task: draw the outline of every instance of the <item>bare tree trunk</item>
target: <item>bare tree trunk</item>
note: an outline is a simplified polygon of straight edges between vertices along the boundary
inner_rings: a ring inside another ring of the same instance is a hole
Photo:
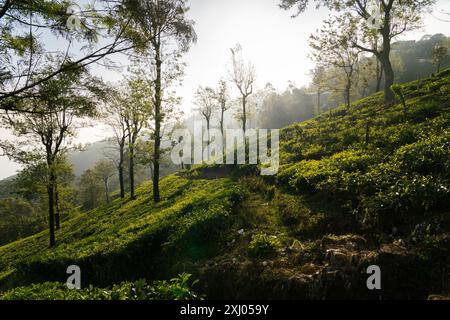
[[[124,162],[124,139],[123,141],[119,146],[119,162],[118,166],[119,176],[120,192],[120,196],[123,200],[125,198],[125,194],[124,177],[124,170],[123,166]]]
[[[209,161],[210,159],[210,119],[208,119],[210,118],[206,119],[207,125],[207,150],[208,154],[207,155],[207,159],[205,160]]]
[[[54,187],[55,205],[56,210],[55,217],[55,224],[56,230],[60,229],[60,212],[59,197],[58,184],[56,181]]]
[[[49,172],[49,178],[47,183],[48,203],[49,225],[49,237],[50,235],[49,243],[50,247],[55,247],[56,243],[55,236],[55,225],[54,202],[54,193],[55,177],[53,159],[52,161],[51,156],[47,156],[47,161]]]
[[[244,94],[243,96],[242,103],[243,111],[243,115],[242,119],[243,123],[243,130],[245,136],[246,128],[247,117],[246,114],[246,103],[247,98]]]
[[[393,92],[390,87],[394,84],[395,77],[391,62],[388,56],[386,58],[386,53],[383,53],[381,58],[382,60],[383,67],[385,76],[384,93],[385,99],[384,99],[387,104],[391,103],[396,100]]]
[[[383,75],[383,68],[381,68],[380,63],[380,62],[377,58],[377,67],[376,71],[377,77],[376,88],[376,92],[379,92],[381,88],[381,83]]]
[[[394,73],[390,59],[391,43],[390,44],[391,39],[390,37],[391,27],[389,22],[390,20],[390,12],[388,9],[385,14],[385,21],[387,21],[381,31],[383,39],[383,49],[378,55],[383,68],[385,77],[384,90],[384,102],[389,105],[395,101],[395,96],[390,87],[394,84],[395,78]]]
[[[226,161],[226,153],[225,146],[224,129],[224,113],[225,111],[223,107],[222,106],[221,112],[221,116],[220,125],[222,140],[222,152],[223,162],[225,165]]]
[[[350,95],[351,89],[351,83],[352,82],[348,81],[345,90],[345,97],[347,109],[350,110],[351,106],[351,99]]]
[[[160,201],[159,180],[160,172],[160,149],[161,139],[160,135],[161,125],[161,120],[162,88],[162,83],[161,71],[162,63],[160,53],[160,45],[157,45],[155,49],[156,61],[156,70],[155,93],[155,134],[154,157],[153,161],[154,163],[153,172],[154,170],[153,179],[153,199],[156,203]]]
[[[130,198],[134,200],[135,198],[135,191],[134,172],[134,138],[130,137],[129,150],[129,173],[130,193]]]

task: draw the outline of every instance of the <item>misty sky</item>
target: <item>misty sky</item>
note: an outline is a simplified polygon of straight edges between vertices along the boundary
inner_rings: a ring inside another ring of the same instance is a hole
[[[278,8],[279,0],[191,0],[189,18],[196,22],[195,28],[198,36],[198,41],[185,56],[184,60],[188,64],[183,86],[178,92],[183,99],[182,109],[186,114],[191,111],[193,104],[193,95],[198,85],[209,86],[215,86],[220,78],[227,77],[230,60],[230,48],[239,42],[242,46],[244,58],[251,60],[255,67],[257,74],[257,84],[260,88],[270,81],[276,89],[281,90],[285,89],[290,81],[299,86],[306,85],[310,82],[308,74],[313,65],[308,58],[309,47],[307,42],[309,35],[321,26],[321,22],[329,13],[325,10],[317,10],[312,7],[305,13],[294,19],[290,18],[291,13],[285,11]],[[444,22],[439,19],[450,19],[439,13],[442,8],[450,13],[450,0],[439,0],[434,14],[426,14],[424,30],[407,34],[402,39],[419,39],[426,34],[443,33],[450,36],[450,22]],[[78,141],[84,143],[102,140],[111,134],[100,126],[81,130]],[[0,179],[14,174],[18,166],[4,157],[0,157]],[[120,79],[121,74],[99,69],[95,71],[109,81]],[[2,138],[7,136],[7,132],[3,128],[0,132]]]

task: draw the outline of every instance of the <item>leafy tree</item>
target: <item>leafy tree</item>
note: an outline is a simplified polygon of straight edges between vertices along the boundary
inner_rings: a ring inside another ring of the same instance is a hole
[[[121,52],[127,52],[132,47],[124,38],[125,31],[129,25],[128,19],[119,19],[115,14],[117,7],[122,1],[103,0],[94,2],[90,5],[83,6],[66,0],[0,0],[0,109],[19,111],[32,111],[33,105],[22,104],[13,102],[33,95],[34,88],[64,73],[96,63],[108,56]],[[43,71],[36,67],[44,57],[52,57],[54,63]],[[60,47],[56,49],[46,44],[58,41]],[[79,28],[71,28],[70,22],[79,22]],[[56,57],[63,55],[64,59],[57,60]]]
[[[102,194],[104,193],[103,187],[98,175],[93,169],[89,169],[82,173],[79,179],[78,184],[79,200],[84,210],[89,210],[100,206]]]
[[[159,181],[160,175],[161,144],[162,134],[161,130],[165,117],[165,109],[167,102],[165,95],[169,85],[179,74],[181,66],[178,60],[181,54],[187,51],[191,43],[196,42],[196,35],[193,27],[194,23],[186,18],[187,8],[185,0],[163,0],[147,1],[125,0],[118,13],[122,18],[130,17],[130,27],[127,31],[126,36],[134,45],[137,52],[146,53],[151,59],[148,72],[152,78],[152,85],[154,112],[154,131],[153,198],[156,203],[160,201]]]
[[[134,167],[135,151],[135,145],[139,135],[143,128],[145,128],[151,117],[153,112],[153,108],[151,96],[152,95],[151,86],[146,82],[144,78],[139,77],[139,75],[136,75],[127,82],[127,103],[124,112],[124,122],[126,127],[128,140],[129,166],[130,198],[135,199],[135,171]]]
[[[390,60],[391,46],[394,39],[405,32],[417,29],[421,26],[421,17],[425,10],[435,3],[435,0],[405,0],[401,1],[391,0],[381,0],[377,2],[377,8],[371,7],[372,1],[362,0],[352,0],[344,2],[340,0],[281,0],[280,7],[287,10],[296,7],[297,13],[295,16],[305,11],[309,3],[316,3],[317,6],[323,6],[338,13],[342,22],[339,26],[341,35],[347,35],[350,45],[363,51],[374,54],[380,62],[383,68],[385,78],[384,91],[386,103],[392,103],[395,98],[391,88],[395,80],[394,71]],[[374,45],[374,38],[380,38],[380,44]],[[376,9],[380,10],[380,17],[374,16]]]
[[[229,99],[229,95],[228,88],[227,84],[225,80],[220,80],[218,88],[216,92],[216,98],[220,108],[220,127],[222,135],[223,137],[224,135],[224,116],[225,112],[231,108],[231,106],[228,101]]]
[[[114,140],[118,148],[118,160],[115,155],[111,158],[116,165],[118,172],[120,196],[123,200],[125,197],[124,166],[125,156],[125,147],[129,132],[127,129],[126,114],[126,107],[127,103],[124,95],[120,91],[124,89],[119,87],[117,88],[112,88],[109,94],[109,102],[105,105],[104,114],[105,123],[114,131]]]
[[[440,71],[443,60],[445,59],[448,54],[448,49],[446,46],[442,45],[436,45],[433,50],[433,63],[436,67],[436,70],[438,74]]]
[[[338,32],[339,27],[336,29],[342,22],[342,20],[338,18],[331,18],[323,23],[324,25],[317,34],[311,35],[309,43],[313,50],[312,56],[319,67],[327,68],[332,67],[338,68],[341,72],[339,73],[344,76],[343,83],[344,100],[349,110],[351,103],[351,92],[356,79],[360,50],[354,48],[348,40],[346,35],[343,35]]]
[[[205,118],[206,124],[208,144],[208,151],[209,149],[210,131],[210,125],[213,114],[217,107],[217,97],[215,92],[213,88],[207,87],[202,87],[200,86],[195,94],[195,103],[198,107],[198,112]],[[209,150],[208,154],[209,155]],[[210,159],[205,159],[208,160]]]
[[[44,217],[39,210],[34,207],[32,202],[26,200],[19,197],[11,197],[11,198],[0,199],[0,244],[2,245],[19,239],[28,236],[45,229],[46,222]]]
[[[243,132],[246,133],[247,117],[247,102],[249,97],[253,92],[253,87],[256,80],[256,73],[254,68],[252,64],[245,62],[242,56],[242,48],[238,43],[235,47],[230,49],[232,54],[232,68],[230,72],[232,81],[240,92],[242,100],[242,122]]]
[[[55,246],[55,187],[58,181],[57,174],[58,159],[67,147],[69,143],[68,139],[74,135],[77,119],[95,115],[96,108],[95,101],[96,96],[99,92],[97,87],[92,86],[93,80],[87,77],[85,71],[81,69],[77,69],[69,73],[61,73],[56,77],[41,83],[36,89],[32,98],[20,100],[24,105],[33,105],[34,113],[17,113],[4,115],[4,123],[9,126],[19,138],[27,139],[26,143],[20,142],[3,141],[1,145],[6,154],[11,158],[22,163],[28,164],[45,159],[46,165],[46,184],[48,199],[48,205],[50,240],[50,247]]]
[[[104,160],[99,160],[101,161],[97,162],[93,169],[94,172],[97,177],[102,180],[104,185],[105,199],[106,203],[110,203],[109,192],[109,186],[108,184],[111,177],[114,176],[115,172],[115,168],[114,164],[110,161]]]
[[[327,79],[326,68],[322,66],[316,66],[314,70],[312,70],[312,81],[311,86],[313,90],[315,90],[317,97],[317,115],[320,115],[321,111],[321,96],[324,90],[326,89],[327,85]]]

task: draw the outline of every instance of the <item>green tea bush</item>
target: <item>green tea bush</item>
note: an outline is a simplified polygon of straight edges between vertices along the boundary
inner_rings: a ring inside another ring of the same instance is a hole
[[[155,281],[149,284],[145,280],[141,280],[134,282],[124,282],[105,289],[90,286],[84,289],[78,290],[69,290],[65,284],[58,282],[47,282],[39,284],[35,284],[25,287],[18,287],[0,295],[0,300],[196,300],[200,297],[191,289],[198,281],[191,281],[191,274],[182,273],[177,277],[169,280]]]
[[[352,173],[365,171],[369,165],[373,163],[376,158],[374,154],[368,155],[361,151],[348,150],[336,154],[330,157],[319,160],[302,161],[296,165],[288,168],[280,172],[278,176],[279,181],[289,181],[289,185],[296,189],[297,191],[309,193],[320,192],[340,193],[349,191],[345,183],[351,179]]]
[[[260,233],[253,235],[252,239],[248,247],[248,252],[251,257],[260,258],[267,258],[272,256],[276,254],[277,249],[281,247],[281,242],[276,236],[272,236],[265,233]]]
[[[401,169],[410,172],[416,172],[422,174],[426,174],[431,173],[447,175],[450,174],[450,131],[445,131],[437,135],[431,135],[415,143],[400,148],[395,154],[393,160],[399,163]]]

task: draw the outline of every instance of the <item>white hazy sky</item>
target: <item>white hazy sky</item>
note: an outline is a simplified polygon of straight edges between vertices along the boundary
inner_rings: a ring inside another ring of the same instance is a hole
[[[189,113],[193,105],[193,95],[198,85],[209,86],[215,86],[221,77],[227,77],[230,60],[230,48],[239,42],[242,46],[244,58],[251,60],[257,70],[257,86],[261,87],[270,82],[279,90],[285,89],[290,81],[298,86],[307,85],[309,81],[308,71],[314,67],[308,57],[309,49],[307,40],[310,34],[320,27],[323,19],[329,14],[325,9],[317,10],[312,6],[305,13],[294,19],[290,18],[290,13],[278,8],[279,0],[191,0],[189,4],[191,9],[188,16],[196,22],[195,28],[198,36],[198,41],[185,56],[184,60],[188,64],[183,86],[178,91],[179,95],[183,98],[182,109],[185,113]],[[425,28],[417,32],[407,34],[401,39],[420,39],[424,34],[444,33],[449,35],[450,22],[444,22],[439,19],[450,19],[439,13],[440,9],[450,12],[450,0],[439,0],[433,14],[427,14],[425,18]],[[101,140],[108,136],[110,132],[99,126],[81,130],[78,138],[78,142],[86,143]],[[0,157],[0,179],[14,174],[19,167],[4,157]],[[108,81],[119,80],[122,74],[101,70],[96,71]],[[0,128],[0,137],[8,136],[8,132]]]

